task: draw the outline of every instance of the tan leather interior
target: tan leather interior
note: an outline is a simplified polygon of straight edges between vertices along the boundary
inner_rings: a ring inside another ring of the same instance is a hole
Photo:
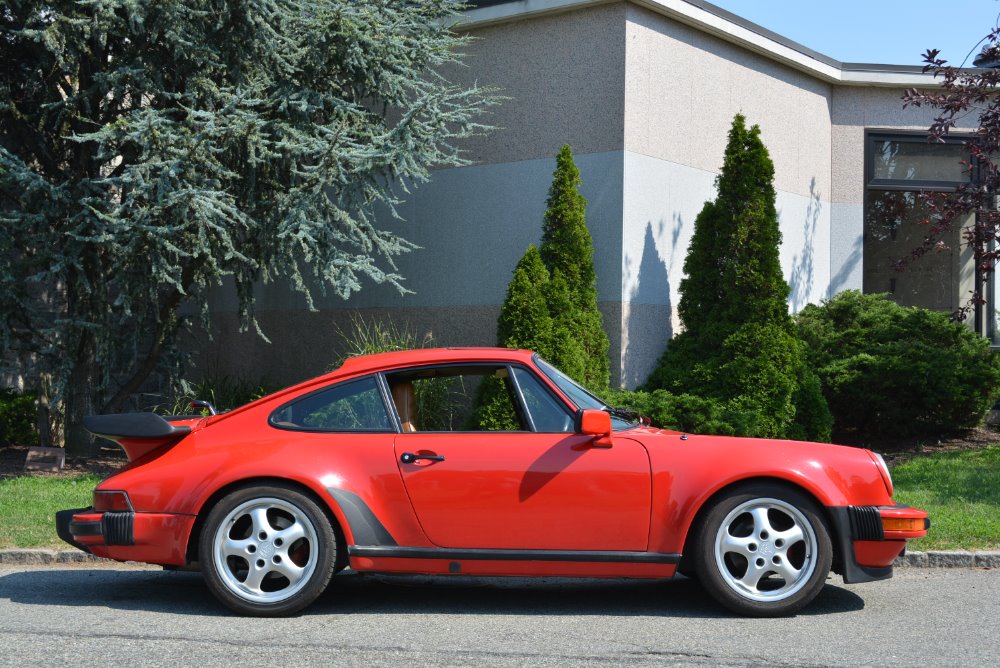
[[[394,383],[391,388],[392,398],[400,418],[403,432],[417,432],[417,415],[414,389],[412,383],[408,381]]]

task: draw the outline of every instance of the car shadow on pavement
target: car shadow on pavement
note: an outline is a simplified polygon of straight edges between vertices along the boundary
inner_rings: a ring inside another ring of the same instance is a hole
[[[320,599],[307,610],[307,614],[349,613],[354,612],[424,614],[561,615],[642,616],[711,618],[729,617],[733,614],[714,602],[696,581],[680,576],[670,580],[606,580],[559,578],[485,578],[454,576],[405,576],[364,574],[337,578]],[[828,583],[816,599],[799,614],[807,616],[846,612],[864,609],[864,600],[857,594]]]
[[[401,576],[346,573],[336,576],[325,593],[301,614],[310,616],[362,613],[366,614],[644,616],[689,618],[725,618],[733,615],[710,599],[696,581],[681,577],[666,581],[570,579],[566,578],[481,578],[461,576]],[[27,569],[0,576],[0,598],[19,604],[93,607],[193,615],[230,614],[214,599],[198,573],[173,571],[94,569]],[[798,615],[811,616],[862,610],[865,601],[855,593],[828,583],[816,599]]]

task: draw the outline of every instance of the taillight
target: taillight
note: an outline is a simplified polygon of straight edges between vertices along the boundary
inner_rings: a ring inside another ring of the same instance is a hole
[[[133,507],[127,494],[125,491],[108,491],[94,490],[92,503],[95,510],[100,511],[133,511]]]

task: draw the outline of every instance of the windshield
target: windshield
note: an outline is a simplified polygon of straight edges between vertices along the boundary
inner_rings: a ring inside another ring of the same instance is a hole
[[[536,354],[534,359],[540,370],[575,404],[578,409],[591,409],[604,410],[611,413],[613,430],[619,431],[637,426],[639,420],[630,420],[613,408],[607,405],[600,399],[584,388],[571,378]]]

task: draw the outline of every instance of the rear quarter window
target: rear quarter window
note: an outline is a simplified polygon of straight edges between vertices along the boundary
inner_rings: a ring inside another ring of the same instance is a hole
[[[276,428],[310,431],[336,432],[375,431],[395,431],[375,377],[371,376],[331,386],[311,393],[280,407],[269,417],[269,423]]]

